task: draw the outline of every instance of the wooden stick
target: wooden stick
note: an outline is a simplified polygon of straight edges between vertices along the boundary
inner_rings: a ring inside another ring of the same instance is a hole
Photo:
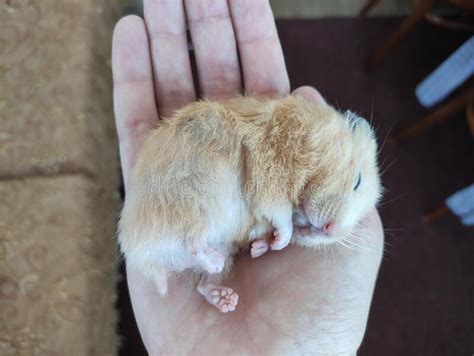
[[[461,31],[474,32],[474,25],[470,24],[471,23],[466,22],[447,20],[442,17],[437,15],[433,13],[428,13],[426,14],[425,15],[425,19],[429,22],[440,27],[448,29],[457,30]]]
[[[370,12],[372,8],[380,2],[380,0],[366,0],[365,4],[362,7],[359,11],[358,16],[359,17],[363,17],[367,15]]]
[[[474,137],[474,103],[472,102],[467,106],[466,111],[466,118],[469,130],[472,136]]]
[[[443,203],[443,205],[433,210],[428,212],[423,215],[423,221],[426,223],[430,223],[440,219],[441,218],[446,215],[450,212],[449,208],[445,205]]]
[[[441,106],[435,111],[411,126],[396,133],[390,141],[400,142],[417,136],[428,129],[432,125],[443,121],[450,117],[457,112],[461,110],[474,100],[474,87],[463,94],[458,96],[447,103]]]
[[[382,63],[390,53],[391,51],[395,49],[411,30],[423,19],[425,15],[432,6],[436,0],[419,0],[414,10],[413,14],[405,19],[395,32],[393,32],[381,47],[374,52],[368,59],[365,69],[369,72],[373,71],[377,65]]]

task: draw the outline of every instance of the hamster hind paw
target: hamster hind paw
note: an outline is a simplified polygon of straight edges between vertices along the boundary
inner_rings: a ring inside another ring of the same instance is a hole
[[[199,282],[197,286],[197,291],[206,299],[208,303],[216,307],[220,312],[227,313],[235,310],[238,303],[239,298],[238,294],[234,292],[232,288],[225,287],[220,285],[221,281],[222,275],[210,274],[202,274]]]
[[[213,305],[219,310],[224,313],[230,312],[235,310],[238,303],[239,295],[230,288],[217,286],[209,291],[205,297],[209,303]]]

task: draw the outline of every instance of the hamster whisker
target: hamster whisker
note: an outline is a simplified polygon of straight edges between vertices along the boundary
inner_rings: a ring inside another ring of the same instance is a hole
[[[373,122],[373,118],[374,106],[374,100],[372,99],[371,109],[370,113],[370,117],[369,122],[372,127]]]
[[[350,234],[350,235],[343,239],[338,242],[345,244],[347,248],[348,247],[353,249],[359,252],[374,252],[372,251],[374,250],[367,246],[366,241],[367,240],[364,240],[359,236],[352,234]]]
[[[325,258],[327,255],[327,246],[328,245],[324,244],[322,245],[323,249]]]
[[[384,171],[386,170],[394,164],[398,159],[398,157],[392,160],[392,158],[387,156],[387,157],[384,158],[380,164],[380,171]],[[392,161],[388,164],[387,165],[387,161],[391,161],[390,160]]]
[[[382,176],[396,163],[399,159],[398,157],[396,158],[380,172],[380,176]]]
[[[396,235],[393,233],[384,231],[385,234],[393,238],[396,238]]]
[[[344,247],[357,252],[366,252],[360,246],[350,243],[346,240],[339,240],[341,241],[336,242]]]
[[[347,240],[361,244],[367,246],[367,241],[368,243],[367,237],[367,233],[371,232],[368,230],[364,230],[366,231],[354,232],[353,232],[346,237]]]
[[[370,231],[367,227],[360,222],[359,222],[357,223],[356,224],[354,229],[358,232],[356,233],[366,233]],[[354,234],[355,234],[355,232],[351,232]]]
[[[367,241],[367,234],[371,232],[371,230],[365,227],[364,227],[359,230],[355,231],[353,231],[350,235],[350,236],[354,236],[364,240],[365,241]]]
[[[393,246],[393,244],[387,241],[384,241],[384,255],[386,251],[386,253],[390,253],[392,252],[391,249]]]
[[[405,231],[408,229],[406,228],[384,228],[385,233],[387,231]]]
[[[388,140],[388,139],[394,128],[394,123],[392,123],[388,130],[384,139],[378,150],[377,155],[380,155],[384,147]]]
[[[388,158],[389,157],[384,157],[384,159],[379,163],[379,167],[382,168],[387,160]]]
[[[378,204],[378,207],[384,206],[388,204],[392,203],[398,200],[406,195],[406,193],[402,193],[397,196],[386,201],[382,201],[384,202]]]
[[[322,244],[317,247],[319,248],[323,251],[325,259],[328,256],[329,252],[330,252],[332,256],[332,259],[335,263],[335,256],[333,244]]]
[[[362,230],[362,229],[356,232],[352,232],[350,236],[356,237],[364,240],[365,242],[367,239],[367,234],[371,232],[370,231],[366,229]]]
[[[371,232],[368,230],[361,230],[356,233],[352,233],[352,236],[354,236],[365,241],[367,241],[367,235]]]
[[[356,249],[349,244],[347,244],[344,240],[340,240],[335,243],[342,246],[345,248],[347,248],[353,250],[358,251],[358,249]]]
[[[334,250],[336,249],[336,245],[334,244],[330,244],[331,249],[333,254],[334,261],[336,260],[335,258],[335,254]]]

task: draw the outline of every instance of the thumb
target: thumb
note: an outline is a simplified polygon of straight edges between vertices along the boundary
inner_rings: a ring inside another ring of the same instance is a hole
[[[314,103],[326,103],[326,102],[320,93],[314,88],[310,86],[301,86],[293,91],[292,94],[301,96],[308,101]]]

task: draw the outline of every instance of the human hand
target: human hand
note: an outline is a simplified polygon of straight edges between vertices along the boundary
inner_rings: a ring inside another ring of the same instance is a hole
[[[181,279],[170,279],[167,298],[160,297],[154,286],[142,280],[138,271],[127,267],[127,279],[134,312],[145,346],[150,354],[311,354],[356,354],[364,334],[375,281],[383,251],[383,232],[379,216],[374,209],[359,225],[357,246],[353,249],[337,245],[318,251],[291,246],[255,259],[245,256],[237,257],[228,282],[240,295],[238,309],[234,312],[224,315],[208,304],[188,281]],[[147,134],[161,118],[171,116],[173,110],[196,99],[188,51],[184,13],[182,1],[144,0],[145,22],[137,16],[128,16],[120,20],[115,29],[113,43],[114,102],[125,187],[129,184],[130,173],[141,145]],[[282,53],[270,7],[267,0],[184,0],[196,59],[201,97],[223,99],[244,92],[265,95],[289,94],[289,82]],[[323,100],[317,91],[307,86],[295,91],[313,102]]]

